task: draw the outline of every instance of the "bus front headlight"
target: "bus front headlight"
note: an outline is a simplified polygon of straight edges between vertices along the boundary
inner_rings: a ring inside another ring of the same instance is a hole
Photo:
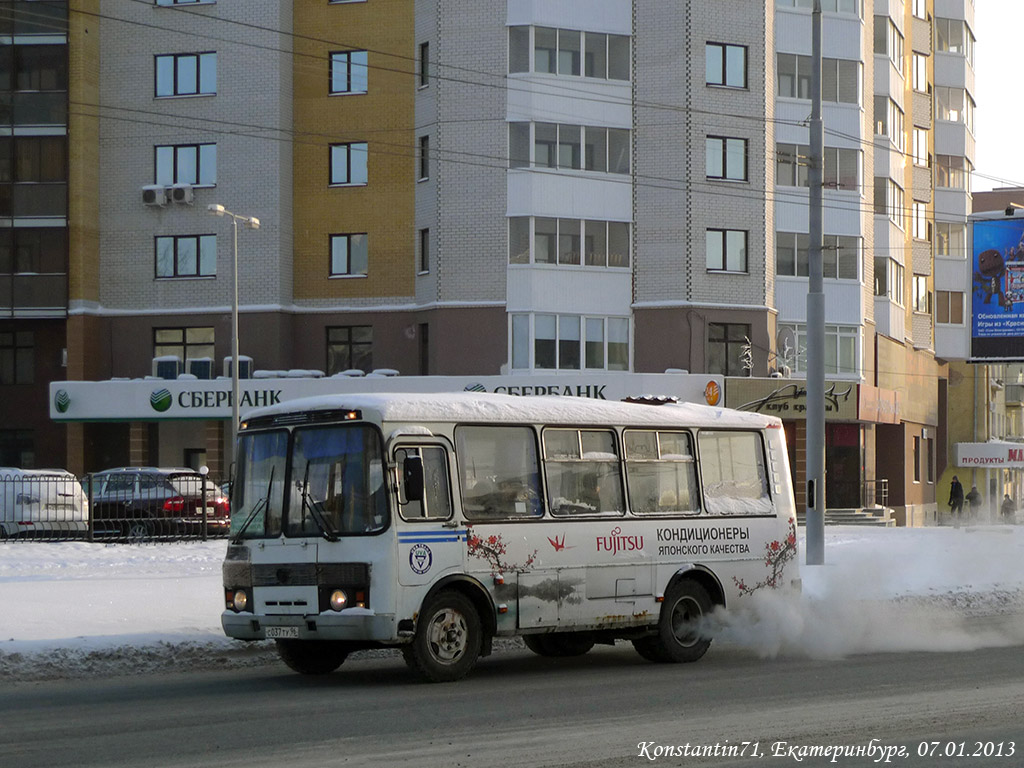
[[[331,592],[329,603],[332,610],[336,611],[340,611],[347,607],[347,596],[344,590],[338,589]]]
[[[232,606],[235,611],[241,612],[246,610],[248,599],[247,594],[245,590],[236,590],[232,600]]]

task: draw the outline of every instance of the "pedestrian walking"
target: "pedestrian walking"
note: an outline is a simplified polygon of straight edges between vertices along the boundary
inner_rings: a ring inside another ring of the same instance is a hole
[[[971,515],[977,515],[982,505],[982,497],[976,486],[972,486],[971,490],[968,493],[965,498],[970,507]]]
[[[964,501],[964,492],[962,484],[959,482],[958,477],[954,475],[951,483],[949,500],[948,504],[951,510],[952,515],[955,517],[962,512]]]

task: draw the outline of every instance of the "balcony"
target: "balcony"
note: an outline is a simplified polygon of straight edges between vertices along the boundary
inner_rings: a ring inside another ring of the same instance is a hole
[[[0,93],[0,125],[17,127],[26,126],[66,126],[68,110],[67,105],[68,95],[66,91],[39,91],[37,92],[8,92]]]
[[[52,183],[26,183],[0,184],[0,218],[62,218],[67,216],[67,185],[64,181]]]
[[[39,0],[29,3],[22,1],[15,2],[0,2],[0,35],[6,36],[13,35],[19,36],[38,35],[66,35],[68,26],[68,9],[66,0]]]
[[[67,273],[0,273],[0,317],[44,317],[49,318],[67,316]]]

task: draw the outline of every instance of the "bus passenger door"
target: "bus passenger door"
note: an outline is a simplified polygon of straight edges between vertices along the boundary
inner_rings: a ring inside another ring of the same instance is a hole
[[[411,586],[430,584],[447,573],[464,570],[467,528],[455,518],[451,490],[452,486],[450,445],[441,438],[421,438],[413,442],[405,441],[393,447],[392,454],[398,477],[398,517],[396,521],[398,545],[398,577],[400,585]]]

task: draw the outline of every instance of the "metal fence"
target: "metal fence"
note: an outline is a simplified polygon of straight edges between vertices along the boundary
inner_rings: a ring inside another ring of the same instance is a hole
[[[178,470],[119,470],[98,473],[81,478],[62,470],[0,470],[0,541],[55,541],[74,540],[112,542],[140,542],[227,537],[230,525],[230,507],[225,486],[212,476]]]

